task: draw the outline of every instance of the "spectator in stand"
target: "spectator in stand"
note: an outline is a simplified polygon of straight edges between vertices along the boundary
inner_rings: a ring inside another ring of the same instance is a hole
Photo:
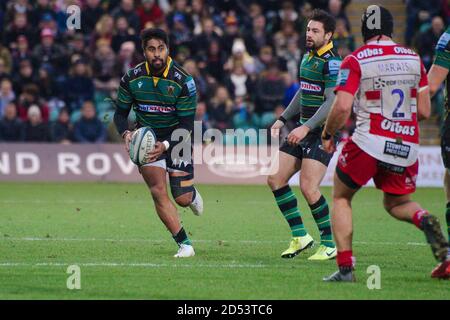
[[[7,142],[17,142],[24,141],[25,137],[25,130],[23,122],[17,117],[17,112],[15,104],[11,101],[5,108],[4,112],[4,116],[0,119],[0,141]]]
[[[209,46],[212,41],[221,41],[221,38],[215,30],[215,24],[211,18],[205,18],[202,23],[202,32],[193,38],[193,43],[192,48],[194,53],[198,55],[206,55]]]
[[[175,14],[173,17],[173,26],[170,33],[169,37],[170,41],[171,55],[176,56],[178,52],[182,50],[182,48],[186,48],[190,50],[192,38],[192,34],[183,15],[181,14]]]
[[[26,60],[32,60],[32,53],[29,47],[29,44],[27,38],[23,35],[19,35],[16,41],[16,48],[12,50],[12,57],[13,69],[14,73],[19,71],[19,66],[21,61]]]
[[[12,57],[11,53],[8,48],[4,46],[0,43],[0,59],[2,59],[4,63],[4,69],[6,73],[10,73],[12,72],[13,64]]]
[[[94,104],[90,101],[85,101],[82,108],[82,115],[81,119],[76,122],[74,126],[74,141],[80,143],[100,143],[105,142],[106,138],[106,131],[102,123],[96,116],[96,112]]]
[[[343,48],[347,47],[350,52],[353,52],[355,49],[355,43],[354,38],[349,32],[346,27],[345,23],[346,23],[344,19],[340,18],[339,17],[336,21],[336,27],[335,31],[333,35],[333,44],[335,48]]]
[[[343,6],[343,2],[340,0],[329,0],[328,7],[328,11],[336,20],[339,19],[343,19],[345,22],[345,27],[347,31],[350,31],[351,29],[350,23]]]
[[[121,2],[120,7],[119,7],[115,9],[111,12],[112,16],[116,19],[120,16],[124,16],[127,19],[129,26],[133,29],[135,34],[138,34],[140,31],[141,22],[139,17],[137,13],[135,11],[134,4],[134,0],[121,0]]]
[[[32,12],[32,18],[30,21],[33,25],[37,26],[38,24],[46,14],[47,14],[51,15],[53,19],[57,18],[55,13],[52,9],[52,3],[50,3],[50,0],[37,0],[36,3],[35,7]]]
[[[236,39],[240,37],[239,27],[237,18],[233,15],[228,15],[225,20],[225,28],[224,33],[222,37],[222,47],[225,51],[228,56],[232,53],[232,48],[234,43]]]
[[[419,33],[416,39],[416,47],[424,65],[427,70],[430,68],[434,58],[435,48],[438,41],[440,37],[445,30],[445,25],[443,19],[439,16],[434,16],[432,20],[430,28],[423,31],[424,32]]]
[[[442,5],[441,9],[443,17],[445,21],[446,25],[450,25],[450,0],[440,0],[442,1]]]
[[[5,78],[10,78],[10,73],[7,73],[6,70],[5,63],[3,59],[4,58],[0,58],[0,80],[4,79]]]
[[[24,141],[29,142],[50,142],[50,135],[49,128],[47,123],[43,122],[40,108],[36,105],[32,104],[27,111],[27,116],[28,120],[25,124],[25,137]]]
[[[91,55],[95,55],[98,48],[98,43],[106,43],[111,46],[114,28],[114,19],[110,15],[106,14],[100,18],[100,20],[96,23],[95,30],[91,35],[90,42],[90,47]]]
[[[230,94],[233,98],[238,97],[242,97],[245,99],[249,97],[253,92],[253,83],[250,76],[246,72],[242,64],[243,63],[236,63],[233,68],[232,72],[230,74],[225,80],[224,82]]]
[[[208,105],[207,110],[212,127],[223,131],[227,128],[231,128],[233,107],[233,102],[230,97],[229,93],[225,86],[219,85],[216,90],[214,95],[210,101]]]
[[[276,33],[273,37],[274,41],[275,51],[278,56],[282,56],[286,54],[287,50],[287,45],[289,41],[294,41],[292,42],[298,43],[300,38],[299,34],[295,30],[295,26],[293,22],[289,21],[283,21],[281,25],[281,30]]]
[[[38,64],[40,66],[45,66],[52,70],[53,77],[58,78],[64,78],[68,68],[68,57],[65,48],[61,45],[55,43],[54,32],[50,29],[42,29],[41,36],[41,43],[36,46],[33,51],[33,55],[34,59]]]
[[[221,46],[220,42],[216,40],[212,40],[209,45],[205,66],[208,74],[209,74],[218,81],[222,81],[224,77],[224,66],[227,60],[227,56]]]
[[[202,137],[203,135],[207,129],[211,128],[211,126],[209,122],[209,117],[207,113],[207,108],[206,104],[203,100],[199,100],[197,104],[196,112],[195,117],[195,121],[200,121],[202,126]]]
[[[161,25],[164,21],[165,17],[164,13],[159,6],[156,0],[141,0],[141,6],[137,9],[137,13],[140,20],[141,30],[148,22],[152,22],[156,26]]]
[[[81,25],[83,34],[87,35],[93,32],[95,28],[95,26],[97,22],[105,12],[104,11],[100,4],[101,0],[86,0],[86,5],[83,10],[82,13],[82,23]]]
[[[39,97],[39,87],[35,84],[31,83],[24,86],[23,91],[20,95],[17,107],[18,114],[20,119],[24,122],[28,120],[28,112],[29,108],[33,105],[37,106],[40,110],[40,117],[44,122],[48,122],[49,118],[49,109],[45,101]]]
[[[166,22],[169,30],[173,30],[174,26],[174,19],[175,15],[182,15],[187,26],[189,30],[193,30],[194,26],[191,16],[188,10],[187,0],[176,0],[174,1],[173,10],[167,15],[166,20]]]
[[[22,60],[19,64],[19,72],[13,78],[13,88],[16,95],[20,95],[23,91],[24,87],[30,84],[33,84],[37,83],[35,72],[34,72],[32,64],[30,60]]]
[[[19,35],[24,35],[27,39],[30,44],[34,45],[36,41],[35,38],[36,38],[35,33],[32,28],[28,22],[26,13],[17,12],[14,16],[14,22],[8,26],[4,32],[3,37],[3,43],[13,49],[17,46],[15,42]]]
[[[65,100],[66,104],[72,112],[80,109],[85,101],[92,100],[94,96],[94,84],[92,78],[92,73],[89,66],[86,63],[86,62],[80,59],[75,62],[70,71],[67,80],[65,87]]]
[[[251,128],[255,128],[254,119],[252,110],[252,106],[244,97],[240,96],[236,96],[234,101],[233,112],[234,113],[233,118],[233,127],[239,129],[243,129],[245,130]]]
[[[111,46],[115,53],[118,53],[123,43],[131,41],[132,42],[139,46],[140,42],[139,43],[139,38],[135,33],[133,29],[129,27],[127,19],[123,16],[116,17],[116,25],[114,33],[112,40]]]
[[[282,77],[277,62],[272,62],[269,66],[267,71],[262,74],[258,80],[255,87],[255,112],[258,117],[258,126],[261,128],[268,128],[275,120],[275,108],[283,103],[283,100],[285,95],[286,87]]]
[[[122,43],[119,53],[117,57],[117,63],[122,72],[121,73],[123,74],[129,70],[129,69],[133,68],[138,64],[142,62],[143,58],[140,54],[137,53],[136,47],[134,42],[129,41]]]
[[[297,11],[293,2],[289,0],[285,1],[283,1],[281,9],[278,12],[278,18],[277,23],[274,30],[273,31],[282,29],[283,22],[284,23],[289,22],[293,24],[293,26],[294,30],[299,28],[297,28],[297,24],[299,23],[299,15]]]
[[[51,30],[53,35],[56,40],[57,43],[59,39],[60,40],[61,40],[61,36],[59,33],[58,26],[52,14],[48,13],[47,13],[42,16],[42,17],[39,23],[39,30],[43,31],[41,30],[47,29]]]
[[[268,45],[272,45],[272,40],[270,34],[266,32],[266,18],[262,15],[257,15],[253,20],[252,28],[244,37],[246,46],[250,55],[254,56],[257,55],[262,47]]]
[[[109,44],[107,40],[99,40],[98,47],[93,60],[93,68],[94,82],[95,90],[104,94],[109,95],[113,92],[117,91],[117,88],[119,84],[119,80],[120,74],[123,74],[123,70],[121,70],[119,65],[116,62],[116,56],[113,51]]]
[[[4,112],[6,107],[10,102],[14,101],[16,97],[14,92],[12,89],[12,85],[11,81],[7,78],[4,78],[0,83],[0,117],[4,116]]]
[[[70,58],[71,62],[73,62],[80,59],[91,62],[92,58],[89,54],[88,52],[83,34],[79,33],[74,33],[71,37],[68,43],[68,55]]]
[[[297,79],[299,74],[299,65],[301,61],[302,56],[302,52],[298,46],[297,44],[298,42],[294,40],[288,40],[287,45],[287,46],[285,53],[280,57],[286,62],[286,70],[290,75],[292,79]]]
[[[39,95],[43,98],[48,101],[52,99],[52,98],[59,97],[60,95],[59,89],[56,84],[56,83],[51,75],[49,69],[44,66],[39,69],[38,73],[37,84],[39,88]]]
[[[51,141],[64,144],[69,144],[72,139],[72,133],[73,127],[70,121],[70,116],[67,108],[62,108],[59,113],[57,120],[52,123],[50,129]]]
[[[301,37],[306,34],[307,26],[308,22],[312,15],[314,9],[310,2],[306,1],[301,5],[297,32],[299,33]]]
[[[191,15],[190,13],[193,23],[193,27],[192,31],[195,36],[200,34],[203,30],[203,21],[208,18],[210,17],[209,11],[205,5],[204,0],[192,0],[191,9]]]
[[[246,72],[251,75],[255,73],[255,59],[248,53],[243,40],[241,38],[237,38],[233,44],[232,49],[232,55],[224,66],[224,70],[230,72],[234,68],[235,64],[239,64],[243,66]]]
[[[259,56],[255,58],[255,74],[258,75],[265,71],[272,62],[277,59],[274,54],[273,52],[273,48],[270,46],[265,46],[261,48],[259,52]],[[298,64],[297,67],[298,69]]]
[[[284,108],[286,108],[292,100],[298,90],[299,90],[300,86],[297,80],[296,81],[297,77],[293,77],[288,73],[284,73],[282,77],[283,77],[284,82],[286,90],[284,94],[283,105]]]
[[[405,34],[405,40],[406,46],[411,46],[416,30],[420,30],[423,24],[431,22],[432,17],[438,15],[441,7],[441,0],[407,0],[406,3],[407,22]]]
[[[200,72],[195,61],[191,59],[189,59],[184,62],[183,67],[186,71],[186,72],[192,76],[195,82],[197,91],[198,99],[199,100],[201,100],[205,98],[207,94],[208,90],[208,85],[206,80]]]

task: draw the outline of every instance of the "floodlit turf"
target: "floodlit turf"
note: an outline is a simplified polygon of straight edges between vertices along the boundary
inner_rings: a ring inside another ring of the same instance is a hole
[[[0,299],[450,299],[450,281],[439,281],[429,278],[435,262],[422,234],[414,226],[394,220],[382,209],[380,193],[371,188],[365,189],[356,196],[354,203],[354,251],[357,257],[356,284],[337,284],[323,283],[321,279],[336,269],[335,261],[311,262],[306,259],[315,249],[289,260],[281,259],[279,254],[287,247],[290,236],[289,228],[276,206],[270,191],[265,186],[198,186],[205,202],[205,214],[200,217],[194,216],[189,210],[181,209],[182,220],[195,245],[196,257],[177,261],[172,257],[177,247],[156,215],[147,188],[142,184],[92,184],[86,183],[46,184],[0,183]],[[444,194],[442,189],[421,189],[413,196],[444,222]],[[81,269],[81,290],[68,290],[66,286],[68,265],[78,265]],[[381,269],[381,290],[368,290],[366,283],[369,276],[366,271],[369,265],[378,265]],[[304,200],[299,200],[305,225],[317,241],[318,233],[311,215]],[[324,188],[325,197],[330,198],[330,188]]]

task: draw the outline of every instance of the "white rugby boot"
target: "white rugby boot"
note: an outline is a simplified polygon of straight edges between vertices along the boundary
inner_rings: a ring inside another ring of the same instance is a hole
[[[191,257],[195,255],[195,253],[194,249],[192,245],[181,244],[180,243],[178,252],[173,256],[176,258],[182,258]]]
[[[195,187],[196,193],[196,195],[194,199],[190,205],[189,206],[194,214],[198,216],[202,215],[203,211],[203,200],[198,190]]]

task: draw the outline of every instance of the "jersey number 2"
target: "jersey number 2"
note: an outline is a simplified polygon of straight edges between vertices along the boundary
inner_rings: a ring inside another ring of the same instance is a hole
[[[391,93],[392,95],[397,94],[399,95],[399,101],[393,112],[392,117],[395,118],[401,118],[405,117],[405,116],[404,112],[399,112],[399,110],[401,107],[403,103],[404,99],[404,94],[402,90],[400,89],[394,89]]]

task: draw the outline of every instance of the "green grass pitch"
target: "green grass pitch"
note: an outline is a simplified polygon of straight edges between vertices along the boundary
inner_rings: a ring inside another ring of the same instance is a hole
[[[172,257],[177,247],[155,213],[150,195],[144,184],[71,183],[61,184],[15,183],[0,183],[0,299],[450,299],[450,282],[431,279],[430,274],[435,262],[423,234],[412,225],[394,220],[382,208],[381,193],[371,188],[363,189],[354,199],[354,251],[357,260],[356,271],[357,283],[332,284],[321,282],[322,277],[336,271],[335,261],[313,262],[306,260],[313,248],[291,260],[280,259],[280,253],[287,248],[290,237],[289,228],[276,206],[271,193],[266,186],[198,186],[205,202],[205,214],[199,218],[186,209],[180,209],[183,223],[195,245],[196,257],[178,260]],[[439,217],[444,224],[444,190],[420,188],[413,198]],[[81,270],[81,290],[69,290],[66,286],[68,265],[79,265]],[[381,290],[369,290],[366,283],[369,276],[366,268],[371,265],[378,265],[381,270]],[[319,239],[317,230],[305,201],[299,197],[300,208],[306,226],[315,239]],[[323,188],[324,195],[330,200],[331,188]],[[294,187],[298,196],[298,187]]]

